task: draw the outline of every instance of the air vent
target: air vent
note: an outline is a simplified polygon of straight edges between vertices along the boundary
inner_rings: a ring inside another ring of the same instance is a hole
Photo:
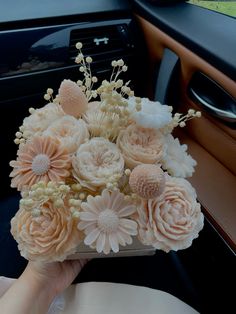
[[[128,32],[127,25],[123,24],[118,25],[112,25],[101,27],[71,30],[70,47],[70,58],[73,63],[79,51],[75,48],[76,42],[83,42],[83,54],[86,56],[91,56],[95,63],[100,62],[109,62],[114,59],[121,58],[125,59],[131,55],[132,44],[130,40]]]

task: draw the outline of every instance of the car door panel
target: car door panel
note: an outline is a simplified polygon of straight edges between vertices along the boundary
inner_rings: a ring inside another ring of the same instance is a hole
[[[236,217],[235,205],[236,173],[236,164],[235,160],[236,152],[236,130],[230,125],[226,125],[205,111],[202,111],[202,118],[193,120],[189,122],[184,130],[178,131],[178,135],[182,140],[183,143],[187,142],[190,152],[197,161],[198,165],[195,173],[190,180],[196,189],[198,194],[199,199],[204,208],[205,215],[212,221],[214,225],[233,248],[235,249],[236,239],[236,231],[235,227]],[[216,82],[233,97],[236,98],[236,84],[234,80],[185,46],[167,33],[155,25],[152,19],[147,19],[146,15],[139,11],[136,15],[145,38],[149,57],[150,80],[155,77],[155,73],[151,73],[157,68],[155,64],[160,64],[165,49],[167,48],[174,52],[179,58],[179,67],[177,77],[174,84],[177,84],[179,93],[175,103],[170,104],[179,112],[185,112],[191,108],[198,110],[203,109],[189,97],[189,85],[194,74],[199,72],[203,73]],[[158,91],[149,90],[150,96],[158,95]]]

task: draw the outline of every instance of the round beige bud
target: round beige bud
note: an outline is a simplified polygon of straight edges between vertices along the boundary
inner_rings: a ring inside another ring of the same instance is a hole
[[[143,164],[136,166],[131,173],[131,174],[129,178],[129,183],[131,188],[133,192],[142,198],[147,199],[151,199],[155,198],[159,196],[163,193],[165,186],[165,177],[164,173],[160,167],[161,166],[150,164]]]

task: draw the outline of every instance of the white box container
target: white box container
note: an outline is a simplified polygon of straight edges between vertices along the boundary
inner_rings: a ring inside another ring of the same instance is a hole
[[[138,239],[134,238],[132,244],[124,247],[120,246],[120,250],[117,254],[112,252],[107,255],[103,253],[99,253],[94,249],[92,249],[82,243],[78,246],[78,253],[76,253],[68,257],[67,259],[91,258],[121,257],[134,256],[141,256],[154,255],[156,251],[156,249],[150,246],[143,245]]]

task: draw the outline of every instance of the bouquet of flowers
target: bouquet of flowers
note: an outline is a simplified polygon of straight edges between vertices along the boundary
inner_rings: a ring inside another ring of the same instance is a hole
[[[93,58],[83,56],[81,43],[77,43],[78,55],[75,61],[79,64],[79,69],[84,78],[76,83],[65,79],[61,84],[57,95],[53,97],[53,90],[49,88],[44,96],[49,103],[39,109],[29,108],[30,115],[25,118],[16,135],[15,143],[19,146],[16,160],[9,162],[13,169],[10,175],[12,177],[11,186],[21,192],[20,208],[11,222],[11,232],[17,242],[21,255],[30,260],[49,261],[62,261],[72,254],[78,251],[78,246],[82,242],[100,254],[117,253],[122,246],[131,245],[135,236],[142,244],[166,251],[188,248],[203,226],[203,218],[194,188],[185,178],[192,175],[196,162],[186,151],[187,147],[171,134],[176,126],[184,127],[187,120],[201,116],[200,112],[190,109],[186,115],[172,113],[172,107],[135,96],[128,83],[123,82],[119,75],[128,70],[123,60],[112,61],[112,72],[110,80],[103,80],[99,86],[97,77],[93,76],[90,67]]]

